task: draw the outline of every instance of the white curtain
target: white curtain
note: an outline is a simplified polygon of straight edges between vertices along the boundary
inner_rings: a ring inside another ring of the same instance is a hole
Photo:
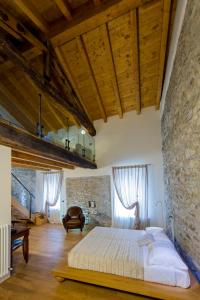
[[[46,208],[47,213],[48,217],[50,223],[60,223],[60,197],[62,185],[63,176],[63,172],[45,172],[47,173],[43,173],[44,183],[44,187],[43,196],[44,200],[43,202]]]
[[[135,228],[137,229],[146,227],[148,223],[148,168],[146,164],[142,166],[113,167],[113,172],[114,190],[113,205],[113,226],[117,227],[126,228]]]
[[[43,185],[44,180],[43,176],[43,172],[39,171],[36,171],[36,197],[34,203],[34,212],[46,213],[45,212],[45,206],[43,194],[44,190],[44,183]]]

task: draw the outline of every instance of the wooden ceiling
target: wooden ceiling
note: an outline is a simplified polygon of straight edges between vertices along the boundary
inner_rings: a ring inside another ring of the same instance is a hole
[[[90,120],[102,119],[106,121],[109,116],[118,115],[121,119],[124,113],[133,110],[140,113],[143,108],[151,106],[159,107],[168,48],[176,6],[176,1],[170,0],[95,0],[91,1],[83,0],[0,0],[0,27],[2,31],[9,33],[13,38],[17,47],[34,68],[42,73],[44,44],[47,39],[51,42],[60,63]],[[23,71],[2,55],[0,59],[0,104],[30,132],[35,132],[35,125],[38,119],[39,89]],[[42,117],[46,131],[53,131],[67,126],[67,117],[62,110],[55,107],[51,98],[45,94],[43,98]],[[29,29],[29,34],[24,34],[18,30],[18,22]],[[69,114],[70,123],[80,123]],[[9,24],[4,17],[4,11],[9,15]]]

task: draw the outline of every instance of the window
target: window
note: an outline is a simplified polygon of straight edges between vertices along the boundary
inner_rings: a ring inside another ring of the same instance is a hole
[[[141,224],[143,228],[147,225],[148,217],[147,189],[148,179],[147,172],[148,174],[147,164],[142,166],[113,167],[113,172],[114,192],[113,203],[113,225],[117,227],[126,228],[140,228]]]
[[[134,211],[136,209],[129,210],[124,207],[120,201],[117,195],[116,191],[115,190],[114,195],[115,211],[116,217],[123,217],[130,218],[132,217],[133,219]]]

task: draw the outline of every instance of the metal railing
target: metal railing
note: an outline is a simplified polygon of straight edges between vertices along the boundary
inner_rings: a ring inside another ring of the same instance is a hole
[[[77,127],[74,125],[75,126],[71,126],[67,129],[63,128],[59,129],[56,131],[52,131],[42,137],[32,133],[31,134],[43,140],[48,143],[49,143],[66,150],[66,151],[70,151],[75,153],[81,157],[82,157],[91,161],[95,162],[95,139],[89,135],[86,131],[82,129]],[[30,134],[30,132],[22,126],[6,119],[0,114],[0,122],[3,122],[7,124],[16,128],[22,129],[26,132]]]
[[[35,199],[35,195],[33,195],[33,194],[21,181],[16,175],[11,172],[12,177],[17,181],[24,190],[28,193],[29,197],[29,204],[28,208],[29,212],[29,217],[31,220],[32,208],[32,200]]]

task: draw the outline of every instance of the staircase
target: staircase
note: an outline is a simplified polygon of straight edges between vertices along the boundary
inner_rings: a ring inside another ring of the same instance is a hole
[[[18,186],[19,184],[25,193],[26,191],[28,201],[27,202],[25,206],[23,205],[22,204],[16,197],[12,196],[11,209],[11,215],[12,221],[18,221],[26,223],[31,222],[33,222],[32,209],[32,199],[35,198],[35,197],[21,181],[12,173],[12,177],[15,181]]]
[[[29,218],[29,213],[28,209],[22,206],[15,197],[12,197],[11,208],[11,212],[12,220],[27,220],[28,222]]]

